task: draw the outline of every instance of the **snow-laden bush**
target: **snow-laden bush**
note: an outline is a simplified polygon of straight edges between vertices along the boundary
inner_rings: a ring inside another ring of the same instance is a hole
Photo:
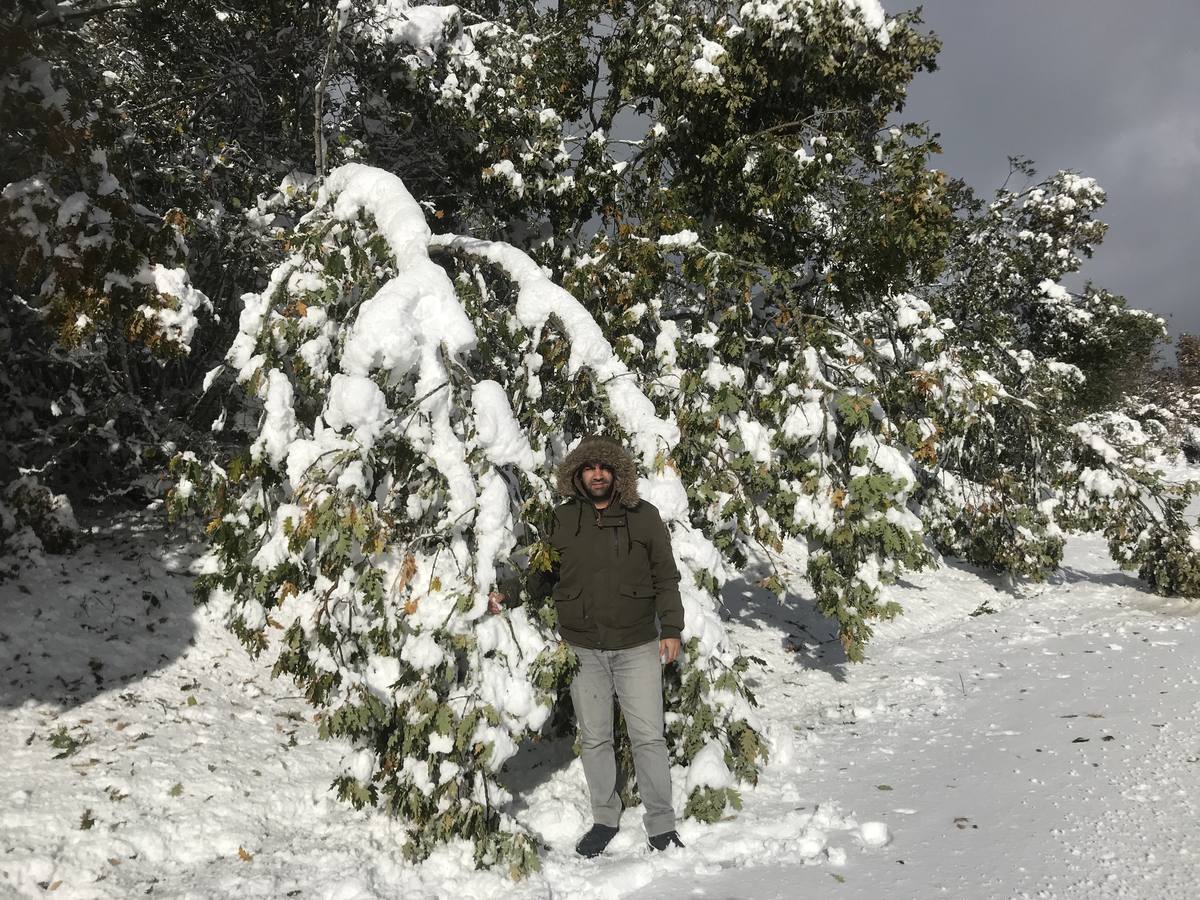
[[[820,608],[837,619],[848,655],[860,659],[873,619],[897,612],[882,591],[885,581],[930,559],[911,500],[917,481],[909,461],[923,437],[883,407],[872,341],[889,335],[891,310],[903,291],[890,286],[938,255],[945,241],[944,179],[924,166],[928,146],[920,131],[874,136],[911,74],[931,62],[936,42],[915,32],[908,16],[888,23],[878,5],[834,2],[745,5],[739,13],[725,6],[671,1],[649,7],[577,8],[571,17],[496,17],[496,25],[447,12],[432,35],[416,28],[390,36],[402,50],[395,81],[424,120],[460,123],[459,178],[476,185],[478,209],[469,210],[484,231],[512,235],[588,308],[661,409],[676,415],[682,437],[671,459],[687,489],[693,520],[738,571],[755,559],[767,565],[754,576],[776,590],[812,585]],[[613,17],[610,36],[595,46],[581,37],[601,15]],[[908,392],[912,382],[898,360],[886,387]],[[608,72],[602,91],[591,84],[594,72]],[[877,243],[905,239],[877,253]]]
[[[77,499],[150,491],[164,460],[163,445],[196,442],[191,427],[215,405],[217,391],[199,398],[201,377],[229,346],[242,292],[258,289],[283,252],[273,221],[286,217],[254,202],[293,168],[314,169],[314,122],[328,129],[328,157],[350,159],[363,153],[367,136],[392,161],[409,140],[394,111],[372,102],[369,127],[357,105],[382,66],[329,45],[329,20],[344,17],[349,4],[239,5],[220,11],[190,2],[59,4],[20,0],[0,16],[0,341],[0,403],[9,413],[0,429],[0,481],[10,480],[19,468],[37,471],[44,483]],[[314,110],[315,84],[332,77],[342,100]],[[354,20],[377,14],[373,4],[355,4]]]
[[[293,251],[261,294],[247,295],[238,336],[227,358],[239,381],[261,401],[261,419],[249,447],[222,469],[187,455],[176,461],[175,509],[204,506],[213,549],[200,584],[210,603],[225,604],[231,626],[252,651],[274,657],[274,673],[293,677],[321,712],[321,734],[351,739],[357,750],[336,782],[341,796],[357,804],[377,803],[409,822],[408,856],[423,859],[437,842],[461,836],[474,840],[479,865],[504,864],[519,874],[537,865],[536,844],[503,811],[508,798],[495,777],[523,739],[542,729],[575,663],[570,649],[554,639],[554,607],[539,597],[497,618],[487,614],[487,595],[506,574],[549,566],[548,545],[540,541],[554,504],[553,471],[575,438],[602,428],[626,434],[644,474],[638,490],[658,507],[672,534],[685,610],[683,675],[671,694],[670,736],[674,762],[686,765],[704,750],[720,755],[739,780],[753,782],[766,750],[741,674],[745,667],[715,613],[713,594],[727,575],[720,553],[690,522],[687,493],[670,459],[680,435],[674,417],[661,415],[590,314],[525,254],[508,244],[430,233],[422,210],[395,175],[353,164],[332,172],[292,240]],[[714,786],[699,777],[687,802],[687,812],[710,821],[739,798],[727,780]]]
[[[45,59],[32,55],[17,59],[0,74],[0,121],[13,144],[4,147],[4,156],[15,155],[22,137],[43,136],[59,146],[48,165],[34,152],[19,162],[22,169],[33,169],[29,176],[6,183],[0,193],[0,262],[11,272],[12,288],[43,313],[62,347],[74,348],[97,335],[170,345],[185,353],[198,324],[197,313],[211,308],[208,298],[192,286],[187,272],[175,264],[184,254],[178,210],[159,216],[131,197],[110,165],[103,138],[116,142],[117,114],[100,103],[97,113],[70,92],[75,87]]]
[[[1177,444],[1191,464],[1200,463],[1200,336],[1184,333],[1178,337],[1176,347],[1176,366],[1148,373],[1132,395],[1125,398],[1122,408],[1131,416],[1141,422],[1152,420],[1160,425],[1172,443]]]
[[[1068,171],[1031,186],[998,192],[993,203],[969,209],[948,255],[948,278],[927,294],[933,307],[955,316],[955,356],[994,384],[990,399],[976,414],[940,419],[937,459],[920,499],[930,534],[940,550],[1007,574],[1043,579],[1060,565],[1066,530],[1104,531],[1115,561],[1138,572],[1155,590],[1198,596],[1187,547],[1196,538],[1184,511],[1198,486],[1179,466],[1178,442],[1149,410],[1143,410],[1144,425],[1126,415],[1105,412],[1140,384],[1166,328],[1160,318],[1127,306],[1124,299],[1088,285],[1081,293],[1070,293],[1061,282],[1091,255],[1105,228],[1094,217],[1105,197],[1095,181]],[[1033,175],[1029,166],[1014,160],[1014,174]]]
[[[1200,597],[1200,528],[1186,516],[1189,502],[1200,488],[1200,481],[1188,472],[1182,452],[1166,453],[1162,448],[1169,445],[1164,424],[1151,417],[1142,422],[1122,413],[1110,412],[1092,417],[1070,428],[1079,441],[1075,449],[1077,478],[1075,494],[1065,497],[1066,514],[1076,517],[1075,526],[1103,531],[1113,558],[1125,569],[1135,569],[1143,580],[1161,594]]]
[[[70,501],[63,494],[55,494],[31,476],[23,476],[4,486],[0,493],[0,555],[11,555],[19,562],[36,562],[42,552],[57,553],[69,552],[80,545],[80,531]]]

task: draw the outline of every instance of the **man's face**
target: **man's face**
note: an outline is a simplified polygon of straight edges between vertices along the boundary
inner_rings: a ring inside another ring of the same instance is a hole
[[[604,500],[611,494],[614,480],[613,471],[609,466],[599,463],[586,463],[581,470],[581,480],[590,498],[594,500]]]

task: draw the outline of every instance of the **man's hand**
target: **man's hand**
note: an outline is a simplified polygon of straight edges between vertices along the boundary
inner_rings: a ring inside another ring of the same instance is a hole
[[[498,614],[502,611],[503,605],[506,599],[506,595],[497,591],[493,591],[488,593],[488,612],[491,614]]]
[[[681,641],[677,638],[665,638],[660,640],[660,659],[663,665],[667,665],[677,660],[681,647]]]

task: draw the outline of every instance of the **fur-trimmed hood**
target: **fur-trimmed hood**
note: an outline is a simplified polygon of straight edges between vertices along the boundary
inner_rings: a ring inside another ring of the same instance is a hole
[[[614,490],[621,506],[628,508],[636,507],[640,501],[637,484],[638,480],[635,463],[629,452],[617,441],[602,435],[593,435],[584,438],[575,449],[571,451],[558,468],[556,482],[557,491],[566,498],[588,499],[578,480],[579,471],[586,463],[595,462],[610,466],[614,475]]]

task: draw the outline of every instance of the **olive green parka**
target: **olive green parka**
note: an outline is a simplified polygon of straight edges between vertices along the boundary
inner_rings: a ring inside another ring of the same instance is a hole
[[[679,586],[680,576],[671,548],[669,534],[656,507],[638,496],[636,467],[629,453],[617,442],[601,435],[585,438],[565,459],[557,470],[557,490],[569,500],[555,508],[549,540],[559,559],[551,572],[541,574],[529,588],[539,594],[552,590],[561,637],[571,644],[592,649],[620,650],[661,638],[679,638],[684,622]],[[587,496],[579,474],[587,462],[608,465],[614,476],[612,500],[604,510],[597,510]]]

